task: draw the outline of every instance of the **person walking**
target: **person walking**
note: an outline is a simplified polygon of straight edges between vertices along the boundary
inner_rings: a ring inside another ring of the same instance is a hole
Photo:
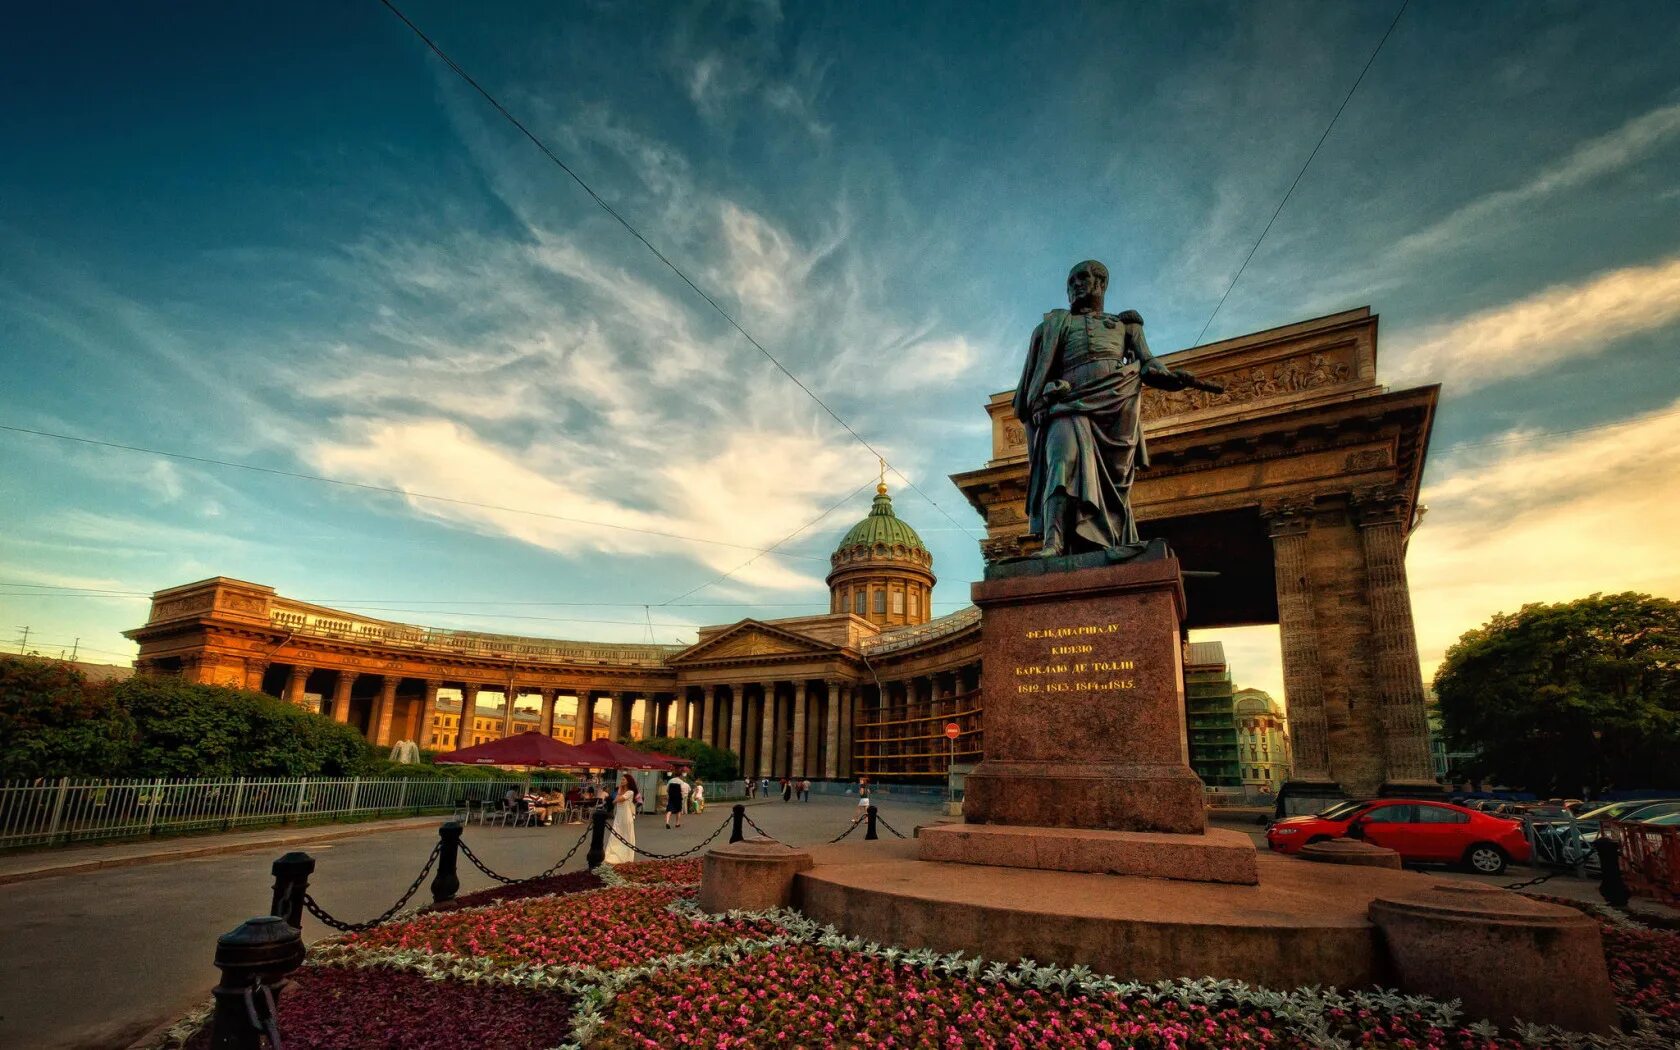
[[[785,803],[791,801],[793,790],[793,780],[785,778],[781,781],[782,795],[782,799]]]
[[[695,814],[700,814],[704,812],[705,808],[705,794],[704,783],[697,780],[694,785],[690,796]]]
[[[808,778],[802,778],[799,783],[800,791],[800,800],[804,802],[809,802],[811,783]]]
[[[672,818],[675,817],[675,827],[680,828],[689,786],[680,771],[668,781],[666,788],[665,825],[667,831],[673,827]]]
[[[605,852],[605,863],[612,865],[628,863],[635,859],[635,817],[638,807],[636,783],[632,774],[625,772],[614,800],[613,832]]]

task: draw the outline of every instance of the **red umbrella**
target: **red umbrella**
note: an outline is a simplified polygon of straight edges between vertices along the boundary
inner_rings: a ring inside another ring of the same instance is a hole
[[[595,764],[587,756],[580,756],[581,749],[565,744],[539,732],[525,731],[514,735],[443,754],[434,759],[435,764],[451,764],[577,768]]]
[[[625,769],[630,768],[657,769],[670,769],[689,763],[650,753],[638,751],[605,738],[600,738],[572,749],[579,758],[588,760],[575,763],[595,768]]]

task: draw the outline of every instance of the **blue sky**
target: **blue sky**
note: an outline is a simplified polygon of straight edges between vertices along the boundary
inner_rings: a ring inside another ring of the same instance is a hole
[[[123,660],[146,600],[63,588],[145,592],[219,573],[409,622],[586,638],[687,640],[695,625],[824,609],[826,551],[866,507],[876,461],[444,68],[380,4],[41,6],[15,13],[0,44],[0,422],[741,545],[766,547],[854,491],[851,502],[772,556],[619,530],[172,461],[0,432],[0,638],[27,624],[47,652],[78,638],[95,659]],[[1101,257],[1113,271],[1110,304],[1142,312],[1157,352],[1189,346],[1392,16],[1390,3],[1035,5],[458,5],[408,0],[407,12],[962,526],[895,482],[896,505],[936,553],[938,612],[959,609],[978,570],[977,520],[945,477],[989,456],[984,399],[1015,382],[1027,333],[1078,258]],[[1211,340],[1369,303],[1382,317],[1379,369],[1385,382],[1445,384],[1410,568],[1426,671],[1455,636],[1501,608],[1628,588],[1680,594],[1680,80],[1680,7],[1666,2],[1458,4],[1415,0],[1207,334]],[[1278,688],[1276,630],[1224,632],[1240,682]],[[734,577],[659,607],[731,569]]]

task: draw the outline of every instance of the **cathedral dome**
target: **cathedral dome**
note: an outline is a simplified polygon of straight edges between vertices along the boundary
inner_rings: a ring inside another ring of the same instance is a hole
[[[931,557],[924,543],[914,529],[895,515],[885,484],[879,485],[869,514],[850,529],[837,546],[835,555],[860,547],[868,549],[873,553],[890,556],[898,552],[908,553],[915,552]]]
[[[936,581],[932,569],[933,556],[915,530],[895,515],[885,483],[879,484],[869,514],[847,532],[831,556],[832,569],[827,580],[831,590],[831,611],[864,617],[882,627],[923,623],[931,618],[931,591]]]

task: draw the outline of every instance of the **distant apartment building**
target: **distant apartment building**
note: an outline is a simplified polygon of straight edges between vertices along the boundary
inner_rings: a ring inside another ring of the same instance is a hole
[[[1290,775],[1292,766],[1286,716],[1281,706],[1266,691],[1245,687],[1234,692],[1234,712],[1238,737],[1238,758],[1243,786],[1250,792],[1275,794]]]
[[[1191,766],[1207,787],[1238,788],[1243,784],[1239,754],[1239,744],[1234,705],[1234,686],[1221,642],[1188,642],[1185,654],[1185,690]]]

